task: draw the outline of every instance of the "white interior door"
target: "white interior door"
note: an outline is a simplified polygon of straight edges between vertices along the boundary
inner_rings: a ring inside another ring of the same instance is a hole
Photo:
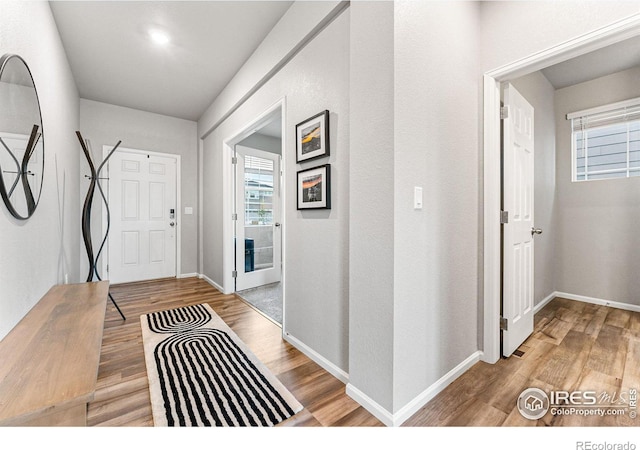
[[[508,222],[503,225],[503,280],[502,315],[507,323],[502,333],[502,351],[504,356],[510,356],[533,331],[534,310],[533,305],[534,245],[534,108],[508,83],[504,92],[504,104],[508,114],[503,123],[503,210],[508,212]]]
[[[236,145],[236,190],[235,201],[237,218],[235,236],[236,258],[236,291],[239,291],[281,281],[281,234],[280,213],[281,209],[280,186],[280,155]]]
[[[120,283],[170,277],[176,277],[177,182],[177,158],[118,149],[109,159],[109,203],[111,214],[111,224],[108,249],[108,277],[111,283]]]

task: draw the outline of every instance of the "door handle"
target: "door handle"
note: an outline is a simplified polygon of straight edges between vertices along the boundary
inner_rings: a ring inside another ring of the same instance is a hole
[[[273,225],[276,227],[280,227],[281,225],[281,224],[277,222]]]
[[[532,236],[536,234],[542,234],[542,229],[533,227],[532,226],[531,231]]]
[[[170,224],[168,224],[172,227],[173,227],[175,226],[175,222],[170,222]]]

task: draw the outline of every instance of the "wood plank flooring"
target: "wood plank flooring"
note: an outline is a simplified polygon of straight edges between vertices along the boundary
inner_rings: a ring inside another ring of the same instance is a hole
[[[537,422],[522,418],[515,405],[517,397],[527,387],[538,387],[544,390],[592,390],[614,394],[640,387],[640,313],[556,298],[536,314],[534,332],[519,349],[524,354],[503,359],[494,365],[479,362],[405,422],[404,427],[459,426],[495,427],[506,426],[639,426],[640,422],[627,416],[585,417],[576,415],[554,416],[548,414]],[[88,424],[92,426],[153,427],[139,318],[142,313],[207,302],[305,407],[302,411],[280,425],[286,427],[379,427],[383,424],[347,395],[343,384],[299,351],[282,339],[280,328],[235,295],[223,295],[202,279],[171,279],[111,286],[111,292],[128,319],[124,324],[111,301],[107,307],[96,398],[89,405]]]
[[[281,381],[304,406],[303,410],[278,426],[307,427],[379,427],[383,424],[345,394],[345,385],[299,351],[282,339],[279,327],[234,295],[224,295],[204,281],[196,278],[182,279],[168,279],[111,286],[111,293],[127,318],[124,323],[111,302],[107,305],[101,357],[95,399],[89,404],[88,426],[146,427],[153,426],[139,316],[150,312],[207,302],[253,352]]]
[[[518,397],[525,388],[536,387],[548,392],[552,390],[582,391],[589,390],[614,396],[627,395],[630,388],[640,389],[640,313],[617,309],[559,298],[555,298],[535,315],[534,333],[518,348],[524,353],[519,357],[514,355],[493,365],[479,362],[405,422],[404,427],[432,426],[640,426],[640,418],[632,419],[628,414],[611,416],[553,415],[549,412],[539,420],[532,421],[521,416],[515,405]]]

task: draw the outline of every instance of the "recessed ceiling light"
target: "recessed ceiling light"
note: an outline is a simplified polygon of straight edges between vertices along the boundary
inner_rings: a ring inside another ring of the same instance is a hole
[[[161,46],[165,45],[169,43],[169,36],[165,33],[161,31],[157,30],[151,30],[149,33],[150,37],[154,43]]]

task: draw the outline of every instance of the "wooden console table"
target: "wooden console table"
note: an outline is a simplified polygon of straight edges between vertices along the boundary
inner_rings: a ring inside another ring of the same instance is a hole
[[[87,404],[94,398],[101,350],[105,314],[109,285],[108,281],[54,286],[10,332],[0,343],[0,426],[86,426],[87,416]]]

